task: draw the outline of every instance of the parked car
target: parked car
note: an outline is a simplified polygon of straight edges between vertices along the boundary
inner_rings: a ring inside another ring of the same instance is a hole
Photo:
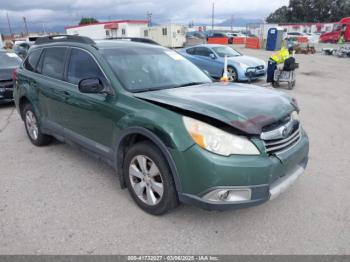
[[[207,44],[205,45],[200,45],[179,50],[179,53],[184,56],[192,62],[202,69],[207,71],[214,78],[218,78],[222,77],[224,70],[224,57],[228,56],[228,68],[227,66],[229,81],[233,82],[238,81],[244,81],[253,80],[266,75],[266,69],[267,71],[266,63],[260,59],[244,55],[230,47],[222,45]]]
[[[308,157],[308,138],[299,121],[298,115],[299,109],[295,100],[285,94],[257,86],[221,83],[214,83],[201,70],[175,51],[156,45],[126,41],[94,41],[86,37],[66,36],[57,39],[53,37],[39,40],[30,50],[27,59],[18,71],[14,93],[16,107],[23,121],[30,141],[37,146],[48,145],[54,138],[79,146],[113,166],[118,174],[122,188],[127,187],[136,204],[147,212],[158,215],[174,208],[181,202],[194,204],[207,209],[225,209],[256,205],[275,197],[288,187],[304,170]]]
[[[194,32],[187,32],[186,35],[186,41],[185,46],[193,46],[201,44],[206,44],[207,42],[207,35],[202,32],[196,31],[192,31]]]
[[[227,38],[228,40],[228,44],[232,44],[233,42],[233,36],[227,35],[226,33],[220,32],[213,32],[207,37],[210,38]]]
[[[13,98],[13,85],[14,83],[12,78],[13,78],[14,71],[19,67],[22,61],[16,54],[10,51],[0,50],[0,102],[7,101],[11,101]]]
[[[16,42],[14,46],[15,53],[20,57],[23,59],[25,58],[27,54],[29,49],[32,45],[34,43],[26,42],[22,42],[18,43]]]

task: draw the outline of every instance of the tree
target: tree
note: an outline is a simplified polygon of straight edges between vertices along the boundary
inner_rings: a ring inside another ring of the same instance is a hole
[[[339,20],[344,17],[350,16],[350,0],[290,0],[289,5],[280,7],[274,12],[269,15],[266,20],[269,23],[282,23],[305,22],[335,22]]]
[[[98,23],[98,20],[92,17],[82,17],[79,23],[79,25],[89,24]]]

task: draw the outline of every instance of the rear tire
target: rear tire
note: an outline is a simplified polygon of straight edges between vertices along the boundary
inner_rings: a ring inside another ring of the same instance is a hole
[[[24,105],[22,113],[26,130],[28,137],[33,144],[37,146],[42,146],[47,145],[52,142],[52,137],[48,135],[42,133],[38,119],[31,104],[28,103]]]
[[[155,145],[150,142],[140,142],[130,147],[126,154],[123,165],[123,175],[130,194],[137,205],[146,212],[153,215],[161,215],[175,208],[178,204],[178,199],[174,181],[166,160],[160,150]]]

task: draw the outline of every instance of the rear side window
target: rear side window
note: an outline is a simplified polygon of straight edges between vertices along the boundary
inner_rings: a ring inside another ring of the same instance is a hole
[[[41,52],[43,50],[36,50],[32,52],[31,52],[28,57],[25,61],[24,64],[24,68],[30,71],[36,71],[36,67],[40,58]]]
[[[62,79],[63,77],[64,65],[66,50],[68,49],[60,47],[54,48],[48,48],[46,49],[42,64],[42,71],[41,69],[42,74],[58,79]]]
[[[76,49],[72,49],[71,52],[70,60],[68,68],[67,77],[68,82],[75,84],[78,84],[80,80],[84,79],[85,78],[95,77],[100,78],[103,82],[104,80],[104,76],[102,72],[97,64],[90,54],[82,50]]]

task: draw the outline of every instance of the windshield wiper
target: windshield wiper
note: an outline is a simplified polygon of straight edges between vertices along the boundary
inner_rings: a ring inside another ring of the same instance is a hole
[[[177,88],[191,86],[204,84],[209,83],[211,82],[191,82],[183,84],[180,85],[172,86],[154,87],[137,90],[132,91],[135,93],[137,93],[152,91],[157,91],[161,90]]]
[[[177,88],[190,86],[199,85],[210,83],[211,82],[191,82],[183,84],[176,86],[171,87],[173,88]]]

